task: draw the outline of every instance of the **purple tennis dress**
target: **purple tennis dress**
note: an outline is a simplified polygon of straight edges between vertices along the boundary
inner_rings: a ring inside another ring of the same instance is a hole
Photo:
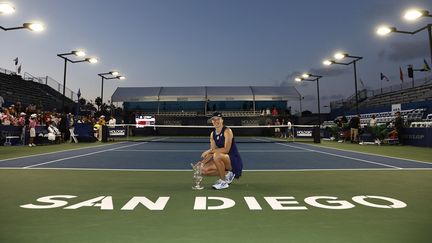
[[[230,158],[231,161],[232,171],[235,175],[235,178],[239,178],[241,176],[243,167],[242,159],[241,158],[237,147],[234,139],[233,137],[230,150],[228,154]],[[220,133],[221,134],[217,134],[216,129],[214,129],[213,134],[213,139],[215,143],[218,148],[223,148],[225,144],[225,141],[224,132],[226,128],[224,125]]]

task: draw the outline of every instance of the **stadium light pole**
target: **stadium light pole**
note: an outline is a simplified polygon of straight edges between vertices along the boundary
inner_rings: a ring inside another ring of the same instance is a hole
[[[399,30],[395,27],[383,26],[378,27],[376,31],[377,34],[381,36],[385,36],[393,32],[395,33],[408,34],[413,35],[417,33],[427,29],[428,30],[429,44],[430,54],[431,64],[432,62],[432,34],[431,27],[432,29],[432,24],[427,24],[427,25],[420,28],[416,30],[411,32],[409,31],[403,31]],[[421,17],[432,17],[432,16],[429,11],[425,10],[412,9],[405,11],[404,18],[409,21],[414,21]]]
[[[1,29],[5,31],[16,30],[23,29],[27,29],[35,32],[39,32],[44,30],[44,25],[40,23],[25,23],[21,26],[15,27],[4,28],[6,27],[0,26],[0,30]]]
[[[338,62],[334,60],[330,59],[323,61],[323,64],[327,66],[334,64],[343,65],[347,66],[353,64],[354,70],[354,74],[355,92],[356,108],[356,112],[357,116],[359,114],[358,105],[358,96],[357,79],[357,75],[356,62],[364,58],[360,56],[353,56],[346,53],[342,53],[338,52],[339,53],[335,53],[334,58],[337,60],[341,60],[345,58],[351,58],[352,60],[348,62],[344,63],[345,62]]]
[[[108,80],[116,79],[123,80],[125,79],[125,76],[120,75],[118,71],[112,71],[104,73],[99,73],[98,76],[100,76],[102,80],[101,85],[101,101],[103,105],[103,93],[104,81],[105,79]]]
[[[62,112],[64,112],[65,102],[65,97],[66,79],[67,63],[69,62],[73,63],[88,62],[92,64],[97,63],[99,59],[93,58],[75,59],[71,59],[68,57],[72,55],[78,57],[83,57],[87,54],[83,51],[79,50],[80,51],[72,51],[68,53],[57,54],[57,56],[63,59],[64,59],[64,68],[63,91],[62,108]]]
[[[315,82],[316,80],[317,88],[317,93],[318,111],[318,125],[321,125],[321,117],[320,106],[320,102],[319,83],[319,79],[323,77],[324,76],[307,73],[304,73],[301,77],[296,77],[295,80],[296,82],[309,81]]]
[[[7,31],[13,30],[26,29],[37,32],[44,30],[44,25],[41,23],[36,22],[34,23],[25,23],[21,26],[15,27],[6,27],[0,26],[0,29]],[[0,15],[6,14],[5,15],[9,14],[13,14],[15,11],[15,7],[8,3],[0,3]]]

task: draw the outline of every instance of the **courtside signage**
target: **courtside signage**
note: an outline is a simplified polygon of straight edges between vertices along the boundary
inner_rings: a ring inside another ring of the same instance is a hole
[[[383,209],[401,209],[407,207],[406,203],[400,200],[384,196],[364,195],[355,196],[349,199],[340,199],[334,196],[322,196],[310,196],[303,199],[297,199],[292,196],[270,196],[261,198],[257,198],[252,196],[246,196],[238,201],[225,197],[213,197],[199,196],[195,197],[194,202],[191,206],[193,210],[201,211],[210,210],[223,210],[235,207],[245,207],[251,210],[281,210],[290,211],[307,210],[311,208],[317,208],[331,210],[351,209],[358,206],[365,207]],[[89,207],[94,207],[100,210],[120,210],[129,211],[142,207],[152,211],[160,211],[165,209],[170,200],[170,196],[162,196],[152,200],[144,196],[135,196],[125,203],[121,205],[115,205],[112,196],[99,196],[76,203],[69,203],[68,199],[78,198],[74,195],[50,195],[36,199],[36,203],[32,203],[20,205],[21,208],[28,209],[49,209],[60,208],[72,210]]]

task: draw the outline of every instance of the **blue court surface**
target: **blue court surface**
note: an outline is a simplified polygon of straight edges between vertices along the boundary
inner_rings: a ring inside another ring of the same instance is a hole
[[[0,160],[0,168],[10,168],[39,169],[43,168],[56,169],[84,169],[107,170],[191,170],[190,164],[199,160],[201,153],[209,147],[208,143],[166,143],[144,142],[123,142],[95,147],[64,151],[11,159]],[[432,169],[432,164],[419,161],[346,151],[321,147],[303,143],[239,143],[238,147],[244,163],[244,170],[256,171],[275,170],[379,170],[388,169],[392,170],[413,169]]]

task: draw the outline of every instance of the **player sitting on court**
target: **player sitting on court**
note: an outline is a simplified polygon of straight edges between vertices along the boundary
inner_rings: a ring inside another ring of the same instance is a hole
[[[242,172],[243,164],[234,139],[232,130],[224,125],[223,122],[222,114],[218,112],[215,112],[211,119],[214,129],[210,136],[210,149],[203,152],[201,156],[204,159],[198,163],[202,164],[201,174],[208,176],[219,176],[219,178],[212,187],[218,190],[228,188],[234,178],[239,178]]]

